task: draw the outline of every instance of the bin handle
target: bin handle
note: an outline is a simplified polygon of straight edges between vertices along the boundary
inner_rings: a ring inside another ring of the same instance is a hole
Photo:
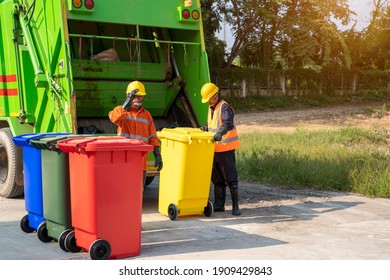
[[[55,144],[53,143],[55,143],[62,140],[69,138],[70,137],[62,137],[55,140],[49,141],[47,143],[47,147],[51,150],[52,150],[56,149]]]
[[[77,148],[80,153],[83,146],[84,147],[87,143],[96,141],[97,139],[95,136],[94,138],[90,138],[86,140],[82,141],[75,145],[76,149]]]

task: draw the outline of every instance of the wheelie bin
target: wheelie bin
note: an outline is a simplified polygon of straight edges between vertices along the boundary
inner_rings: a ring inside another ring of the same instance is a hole
[[[31,140],[31,145],[36,148],[41,150],[42,176],[43,215],[45,220],[39,226],[37,230],[38,238],[43,242],[53,239],[57,241],[60,247],[64,251],[77,252],[82,249],[77,247],[66,248],[65,243],[65,239],[68,233],[72,231],[70,198],[69,175],[69,157],[67,153],[63,153],[57,146],[58,141],[72,138],[91,137],[97,135],[79,135],[72,134],[68,135],[46,136]]]
[[[76,246],[89,251],[90,259],[112,259],[140,255],[141,237],[142,198],[143,180],[142,159],[145,153],[153,150],[152,145],[146,145],[142,141],[120,137],[103,137],[98,137],[62,140],[57,143],[58,147],[64,152],[69,153],[70,184],[72,224],[75,230],[69,233],[65,239],[65,246],[69,248]]]
[[[29,233],[36,231],[39,227],[40,224],[44,222],[42,188],[42,174],[41,155],[41,151],[31,145],[31,140],[40,138],[45,136],[66,135],[70,133],[36,133],[32,134],[24,134],[13,137],[13,142],[17,145],[22,147],[23,151],[24,185],[25,208],[28,214],[23,217],[20,224],[22,231]],[[42,238],[41,241],[48,242],[52,239],[48,237],[46,238]]]
[[[172,220],[175,220],[178,216],[201,215],[210,216],[213,212],[213,204],[208,200],[209,196],[214,149],[212,141],[213,134],[196,128],[179,127],[173,129],[165,128],[158,133],[158,137],[161,142],[161,152],[164,166],[160,173],[158,211]]]

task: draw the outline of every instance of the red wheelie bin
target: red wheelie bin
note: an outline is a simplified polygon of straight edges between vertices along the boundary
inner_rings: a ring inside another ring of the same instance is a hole
[[[136,256],[140,254],[141,240],[142,198],[143,181],[142,158],[148,151],[152,151],[153,147],[145,144],[139,140],[116,137],[101,136],[84,138],[62,140],[57,143],[58,147],[64,152],[69,153],[69,165],[71,204],[72,225],[75,229],[65,237],[65,246],[70,249],[76,246],[88,251],[91,258],[101,260]]]

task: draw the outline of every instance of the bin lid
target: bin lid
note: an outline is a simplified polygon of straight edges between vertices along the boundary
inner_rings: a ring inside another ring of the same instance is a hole
[[[53,132],[49,133],[38,133],[24,134],[16,136],[13,137],[13,141],[16,145],[21,146],[32,146],[31,144],[31,140],[36,139],[47,136],[69,135],[71,133],[63,132]]]
[[[81,138],[92,137],[96,137],[96,135],[92,134],[71,134],[67,135],[59,135],[53,136],[51,135],[38,138],[31,140],[31,145],[36,148],[43,150],[48,150],[60,152],[61,151],[58,147],[57,142],[61,141],[62,140],[73,138]]]
[[[157,132],[158,138],[163,139],[167,139],[174,140],[185,143],[190,143],[194,140],[212,140],[214,134],[211,132],[202,131],[202,130],[198,128],[184,127],[177,127],[179,128],[168,129],[170,128],[165,128],[161,131]]]
[[[127,150],[148,152],[153,150],[153,145],[148,145],[137,139],[129,139],[124,137],[114,136],[101,136],[99,137],[72,138],[71,138],[57,142],[59,149],[64,152],[71,152],[80,153],[100,151],[122,151]]]

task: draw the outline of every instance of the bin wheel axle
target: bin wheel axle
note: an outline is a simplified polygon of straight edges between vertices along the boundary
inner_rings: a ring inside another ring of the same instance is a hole
[[[76,231],[72,230],[66,235],[64,245],[65,243],[65,249],[66,247],[67,251],[74,253],[80,252],[82,248],[78,246],[77,245],[76,239],[75,236],[75,232]]]
[[[34,232],[34,229],[30,227],[28,217],[28,215],[25,215],[22,219],[20,223],[20,226],[23,232],[27,233],[31,233]]]
[[[214,211],[214,209],[213,205],[211,201],[208,201],[208,203],[206,207],[204,209],[204,214],[206,217],[210,217]]]
[[[98,239],[92,243],[89,250],[90,258],[93,260],[104,260],[108,259],[111,253],[111,246],[108,241],[102,239]]]
[[[174,204],[170,204],[168,208],[168,215],[171,220],[175,220],[177,218],[178,214],[178,207]]]
[[[47,226],[46,221],[43,221],[38,227],[37,231],[37,235],[39,240],[45,243],[47,243],[53,240],[54,239],[50,236],[48,234]]]
[[[65,245],[65,241],[66,237],[72,230],[73,229],[68,229],[64,231],[60,234],[58,241],[58,243],[61,249],[66,252],[69,252]]]

